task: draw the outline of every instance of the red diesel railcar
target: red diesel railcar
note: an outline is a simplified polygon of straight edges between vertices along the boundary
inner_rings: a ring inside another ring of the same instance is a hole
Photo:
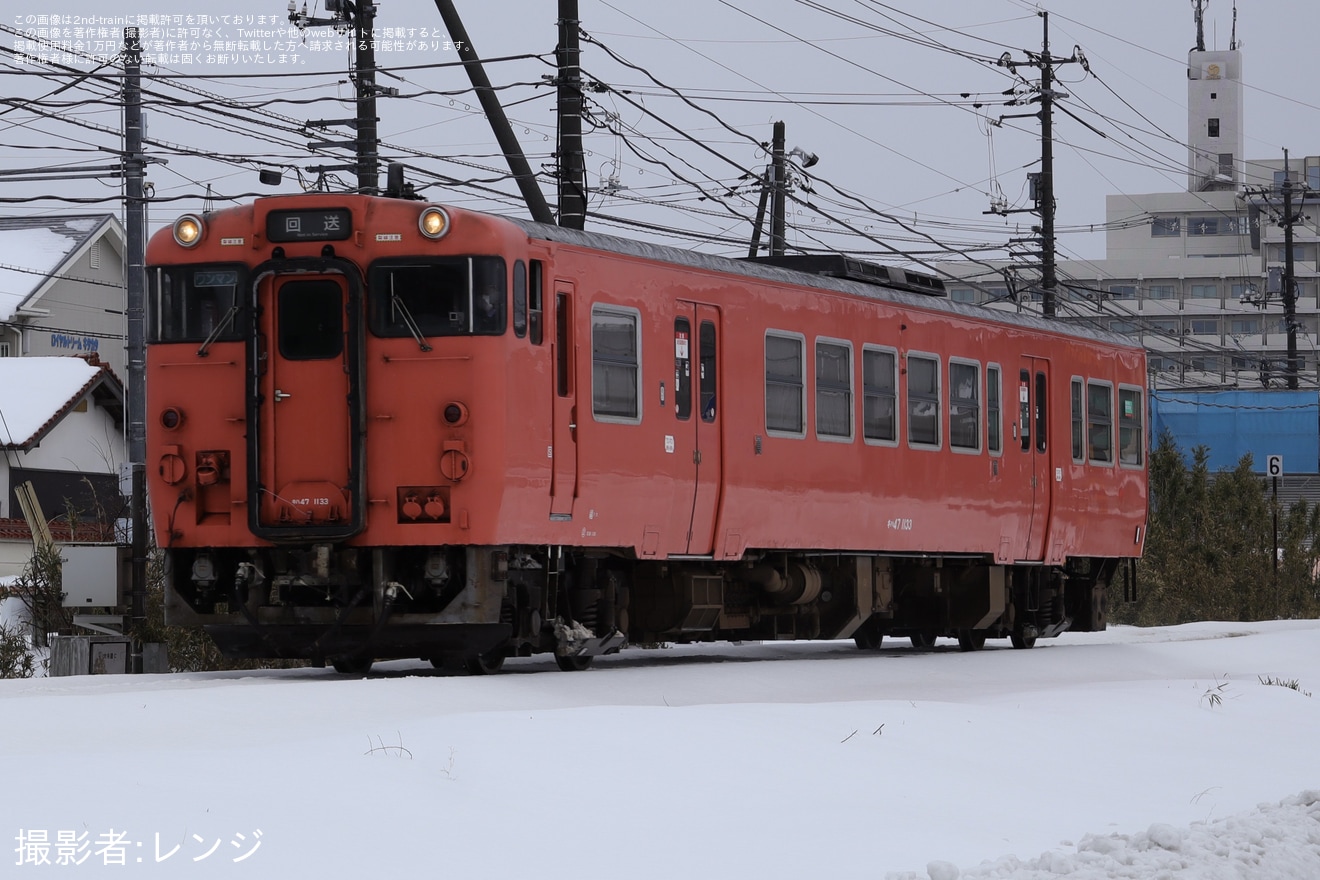
[[[364,670],[374,658],[420,657],[492,672],[505,657],[552,651],[563,668],[578,668],[627,642],[848,637],[873,648],[889,633],[923,645],[948,635],[969,651],[998,636],[1028,648],[1040,637],[1105,627],[1106,593],[1124,561],[1140,556],[1146,519],[1145,353],[1117,336],[947,301],[936,278],[836,259],[803,264],[831,275],[728,259],[401,199],[334,194],[277,197],[177,221],[149,244],[148,468],[155,535],[168,560],[167,620],[205,628],[229,656],[329,659],[339,670]]]

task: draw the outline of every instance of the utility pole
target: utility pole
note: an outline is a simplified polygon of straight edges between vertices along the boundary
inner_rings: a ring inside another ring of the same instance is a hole
[[[1036,94],[1023,101],[1018,98],[1016,87],[1004,93],[1014,96],[1006,103],[1010,106],[1026,103],[1040,103],[1040,110],[1036,113],[1002,115],[999,119],[1034,117],[1040,119],[1042,140],[1041,171],[1036,175],[1035,204],[1033,208],[1021,209],[992,208],[988,213],[1007,215],[1024,211],[1038,214],[1042,222],[1032,230],[1038,234],[1041,247],[1041,270],[1042,310],[1045,317],[1054,317],[1056,313],[1056,291],[1057,285],[1055,219],[1056,209],[1052,141],[1052,118],[1054,100],[1068,95],[1054,90],[1054,67],[1061,64],[1078,63],[1089,73],[1088,61],[1078,48],[1069,59],[1052,56],[1049,45],[1048,12],[1040,11],[1043,22],[1043,40],[1041,53],[1026,52],[1026,61],[1015,60],[1006,51],[997,63],[1016,74],[1019,66],[1037,67],[1041,72],[1040,86],[1031,85]]]
[[[773,127],[771,175],[771,227],[770,250],[771,256],[785,256],[785,211],[786,191],[785,168],[785,123],[777,120]]]
[[[332,18],[309,17],[305,0],[300,11],[296,9],[295,0],[290,0],[287,19],[301,30],[307,27],[332,27],[341,32],[351,33],[355,47],[354,70],[350,77],[355,84],[357,113],[355,119],[326,121],[351,125],[356,131],[355,141],[351,142],[356,152],[357,192],[372,195],[379,193],[379,146],[376,98],[379,93],[397,94],[397,90],[379,88],[375,82],[376,66],[373,31],[376,8],[374,0],[324,0],[325,10],[333,14]],[[320,142],[319,146],[348,146],[349,142]]]
[[[1281,293],[1287,334],[1287,355],[1286,380],[1288,389],[1296,391],[1299,387],[1299,375],[1297,353],[1296,291],[1293,246],[1293,226],[1303,218],[1299,214],[1294,216],[1292,204],[1293,188],[1287,150],[1284,149],[1284,178],[1281,186],[1283,198],[1283,216],[1280,222],[1284,230],[1284,246],[1285,254]]]
[[[1260,198],[1262,210],[1268,209],[1272,215],[1276,209],[1271,203],[1272,196],[1282,196],[1282,209],[1274,223],[1284,230],[1282,271],[1272,267],[1268,271],[1269,279],[1266,289],[1261,295],[1242,299],[1264,310],[1268,306],[1274,293],[1278,293],[1283,306],[1285,331],[1287,335],[1286,363],[1283,371],[1287,389],[1298,390],[1300,373],[1297,346],[1297,328],[1296,307],[1297,293],[1295,268],[1293,227],[1307,219],[1302,210],[1309,190],[1305,183],[1299,183],[1292,180],[1288,152],[1285,148],[1283,180],[1276,186],[1263,186],[1245,189],[1243,196]],[[1268,387],[1269,375],[1266,371],[1268,361],[1262,360],[1262,380]],[[1295,198],[1299,198],[1300,202],[1295,209]]]
[[[143,669],[141,634],[146,622],[147,531],[145,480],[145,233],[144,169],[140,72],[141,52],[138,27],[126,27],[124,31],[124,77],[121,96],[124,110],[125,241],[128,365],[128,450],[131,473],[130,517],[131,525],[131,630],[133,634],[131,652],[132,673],[141,673]]]
[[[578,0],[559,0],[559,39],[556,54],[558,68],[557,95],[559,130],[558,157],[558,182],[559,224],[565,228],[583,229],[585,224],[586,198],[586,181],[582,137],[582,116],[583,100],[580,62]]]
[[[434,0],[449,34],[456,47],[484,112],[491,124],[493,132],[523,197],[533,221],[553,225],[555,219],[512,129],[452,0]]]

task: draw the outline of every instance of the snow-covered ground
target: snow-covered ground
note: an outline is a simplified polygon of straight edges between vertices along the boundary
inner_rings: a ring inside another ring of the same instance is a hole
[[[390,662],[367,680],[316,670],[0,681],[0,833],[9,840],[0,876],[427,878],[1005,878],[1320,878],[1320,697],[1259,681],[1272,676],[1320,692],[1320,621],[1195,625],[1068,635],[1023,652],[992,641],[984,652],[962,655],[950,641],[926,653],[896,644],[866,655],[847,643],[727,645],[627,651],[583,673],[559,673],[551,660],[510,660],[500,676],[476,678],[443,675],[420,663]]]

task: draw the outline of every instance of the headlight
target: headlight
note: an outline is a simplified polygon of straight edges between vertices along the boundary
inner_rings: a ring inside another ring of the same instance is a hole
[[[185,247],[194,247],[200,240],[204,230],[204,225],[202,219],[196,215],[186,214],[177,219],[173,225],[173,236],[176,242]]]
[[[422,212],[419,219],[419,229],[424,236],[433,239],[442,238],[450,229],[450,218],[444,209],[437,207],[429,207]]]

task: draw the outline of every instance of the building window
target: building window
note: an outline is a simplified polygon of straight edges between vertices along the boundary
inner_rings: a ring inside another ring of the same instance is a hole
[[[1113,332],[1128,334],[1136,332],[1137,328],[1135,322],[1127,320],[1116,320],[1109,321],[1109,329]]]
[[[1176,289],[1174,285],[1160,284],[1162,285],[1151,285],[1148,289],[1148,299],[1155,300],[1171,300],[1176,298]]]
[[[1182,226],[1181,217],[1171,216],[1169,217],[1157,217],[1153,218],[1151,230],[1152,237],[1174,237],[1181,236]]]
[[[1308,260],[1309,249],[1304,245],[1294,244],[1292,250],[1294,262],[1300,262]],[[1271,248],[1271,261],[1280,263],[1285,262],[1287,258],[1287,250],[1285,246],[1278,245]]]
[[[1208,137],[1215,138],[1220,137],[1220,122],[1219,118],[1209,118],[1207,129]]]
[[[634,310],[611,307],[594,306],[592,310],[593,414],[597,418],[634,421],[639,418],[639,313]]]
[[[1190,287],[1190,296],[1194,299],[1218,299],[1219,296],[1217,284],[1199,284],[1193,283]]]
[[[1088,458],[1092,464],[1113,464],[1112,401],[1112,387],[1107,383],[1089,382],[1087,386],[1087,420]]]
[[[852,439],[852,396],[851,348],[847,343],[818,342],[816,346],[816,433],[821,437]]]
[[[986,370],[987,376],[987,394],[986,399],[987,421],[987,444],[990,454],[998,454],[1002,452],[1002,410],[1001,369],[995,365],[989,365]]]
[[[1108,294],[1111,299],[1120,300],[1131,300],[1136,299],[1137,286],[1128,284],[1114,284],[1108,286]]]
[[[916,446],[938,447],[940,443],[939,418],[940,410],[939,361],[933,357],[908,355],[907,362],[908,434],[909,444]]]
[[[949,365],[949,405],[950,447],[980,451],[979,425],[980,421],[979,364],[953,361]]]
[[[897,443],[896,412],[896,357],[894,352],[864,347],[863,355],[864,427],[864,440]]]
[[[1147,319],[1146,324],[1148,331],[1159,334],[1165,334],[1176,337],[1179,331],[1179,326],[1177,318],[1165,318],[1161,319]]]
[[[1214,373],[1219,371],[1220,365],[1219,358],[1214,356],[1194,356],[1189,359],[1189,368],[1193,371]]]
[[[1144,444],[1142,390],[1119,387],[1119,439],[1120,451],[1119,456],[1120,464],[1130,466],[1140,466],[1143,462]]]
[[[800,438],[805,436],[804,415],[804,342],[803,337],[770,332],[766,336],[766,428],[768,433],[793,436]]]
[[[1219,174],[1231,178],[1234,176],[1234,155],[1231,153],[1219,153],[1218,158]]]
[[[1235,335],[1260,333],[1260,318],[1229,318],[1229,332]]]
[[[10,343],[6,341],[7,342],[0,342],[0,358],[9,357],[11,352]]]
[[[1189,329],[1192,335],[1209,335],[1216,336],[1220,334],[1218,318],[1200,318],[1189,320]]]
[[[950,299],[957,302],[976,303],[977,301],[976,291],[971,288],[956,287],[950,288],[949,293]]]

